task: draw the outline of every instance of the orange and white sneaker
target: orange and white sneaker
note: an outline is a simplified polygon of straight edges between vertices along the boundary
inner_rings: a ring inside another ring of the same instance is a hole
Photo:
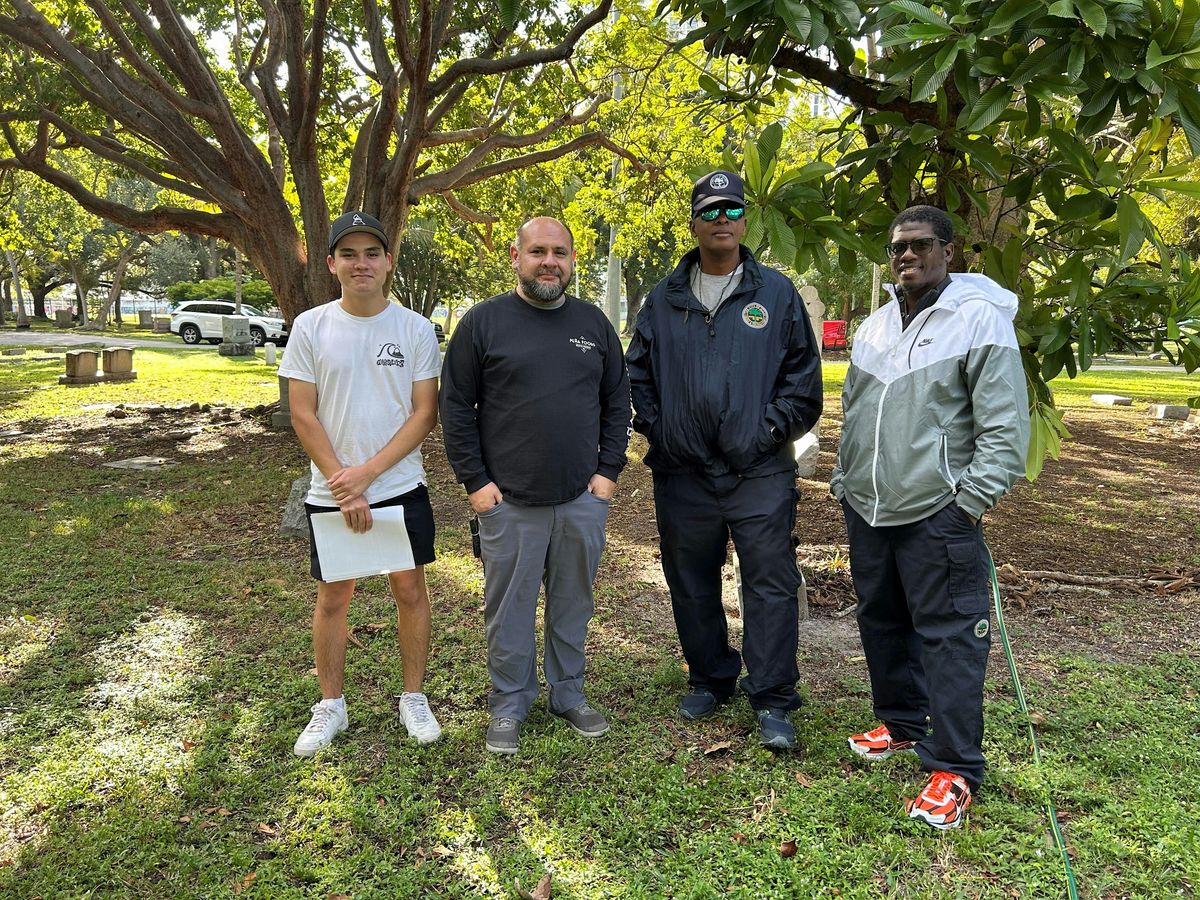
[[[936,830],[947,830],[957,828],[962,824],[964,813],[972,802],[971,790],[963,777],[950,772],[938,770],[933,772],[917,797],[906,801],[906,809],[910,818],[921,819]]]
[[[908,740],[894,741],[886,725],[881,725],[874,730],[850,736],[848,742],[850,749],[860,757],[870,760],[881,760],[886,759],[899,752],[913,752],[916,742]]]

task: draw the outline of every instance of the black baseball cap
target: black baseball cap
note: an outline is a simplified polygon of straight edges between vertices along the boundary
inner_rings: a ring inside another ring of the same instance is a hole
[[[375,217],[360,211],[349,211],[332,221],[330,228],[328,251],[331,256],[339,241],[348,234],[358,232],[369,233],[379,238],[386,253],[389,249],[388,240],[382,225]]]
[[[693,217],[707,208],[717,205],[729,204],[741,206],[745,205],[743,180],[738,174],[725,170],[717,170],[702,177],[695,182],[692,189],[691,204]]]

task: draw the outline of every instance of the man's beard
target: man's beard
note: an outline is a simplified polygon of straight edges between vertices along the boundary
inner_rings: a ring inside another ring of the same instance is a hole
[[[522,289],[526,296],[533,300],[543,303],[550,303],[559,299],[566,292],[567,280],[561,280],[556,284],[547,284],[540,282],[537,276],[529,278],[519,274],[519,281]]]

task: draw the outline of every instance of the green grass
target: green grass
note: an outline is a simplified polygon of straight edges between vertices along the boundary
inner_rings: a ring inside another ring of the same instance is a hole
[[[274,536],[287,483],[304,465],[292,437],[268,434],[159,472],[121,473],[99,468],[77,447],[0,455],[0,646],[0,895],[7,897],[406,897],[507,897],[552,872],[556,897],[1059,897],[1065,895],[1059,862],[1046,841],[1040,797],[1049,788],[1060,807],[1084,897],[1191,895],[1200,879],[1200,769],[1193,750],[1200,727],[1200,661],[1170,653],[1137,667],[1079,656],[1045,661],[1059,677],[1025,684],[1031,705],[1047,717],[1040,734],[1048,765],[1032,768],[1006,672],[992,671],[987,704],[989,779],[964,831],[939,836],[901,817],[900,797],[920,784],[914,762],[899,758],[873,766],[847,761],[843,736],[871,721],[862,657],[822,659],[843,676],[796,716],[803,751],[778,757],[754,745],[751,712],[742,700],[710,723],[682,723],[672,712],[685,683],[672,630],[629,615],[625,601],[645,589],[617,564],[599,590],[601,607],[591,633],[590,694],[616,721],[609,737],[588,743],[536,705],[517,757],[499,760],[483,750],[487,685],[480,605],[481,574],[458,518],[443,523],[429,577],[435,604],[434,646],[427,688],[445,730],[442,741],[424,748],[405,740],[392,699],[402,688],[394,637],[388,628],[350,649],[346,674],[352,729],[313,761],[295,760],[290,747],[317,693],[308,637],[313,587],[305,572],[305,548]],[[0,368],[6,419],[60,415],[132,387],[158,402],[261,403],[274,380],[261,364],[202,354],[138,353],[136,385],[10,393],[42,385],[43,375]],[[352,623],[391,622],[394,614],[381,579],[373,579],[354,598]],[[799,845],[792,859],[777,852],[787,838]]]
[[[1095,406],[1090,396],[1095,393],[1110,393],[1129,397],[1139,404],[1185,404],[1190,397],[1200,396],[1200,372],[1188,375],[1176,370],[1160,372],[1152,371],[1093,370],[1078,373],[1074,379],[1061,375],[1050,383],[1057,405],[1065,408],[1073,406]]]
[[[261,355],[254,358],[223,357],[215,353],[181,350],[135,349],[134,368],[138,374],[136,381],[76,386],[58,385],[58,378],[64,371],[62,358],[40,361],[34,358],[44,353],[35,347],[16,362],[0,364],[0,423],[39,418],[51,418],[78,413],[83,406],[83,414],[101,415],[112,404],[150,404],[173,405],[197,403],[248,407],[278,400],[278,382],[275,367],[266,366]]]

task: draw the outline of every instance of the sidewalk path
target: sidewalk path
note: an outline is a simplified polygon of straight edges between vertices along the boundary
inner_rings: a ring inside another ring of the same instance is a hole
[[[0,346],[57,347],[131,347],[170,350],[186,349],[190,350],[203,349],[211,349],[215,351],[217,345],[202,344],[196,345],[187,345],[177,339],[169,342],[144,339],[117,337],[98,333],[94,335],[69,332],[56,333],[28,330],[17,330],[6,328],[0,331]]]

